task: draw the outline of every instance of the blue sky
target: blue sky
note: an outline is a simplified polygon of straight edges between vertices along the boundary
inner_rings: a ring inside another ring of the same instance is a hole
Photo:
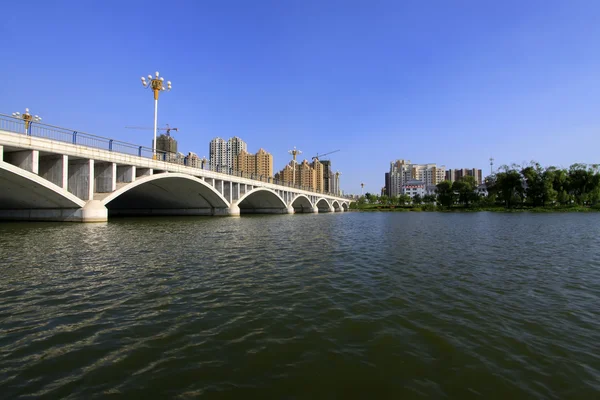
[[[360,194],[360,182],[365,182],[365,191],[379,192],[391,160],[402,158],[421,163],[435,162],[450,168],[477,167],[488,173],[490,155],[499,164],[536,160],[545,165],[567,166],[576,162],[599,163],[600,89],[600,1],[474,1],[318,1],[296,0],[134,2],[130,1],[28,1],[25,15],[22,1],[4,1],[0,24],[1,64],[0,113],[8,114],[28,107],[48,123],[150,146],[153,132],[123,129],[129,125],[153,126],[153,95],[140,85],[140,76],[158,72],[173,83],[173,91],[162,95],[159,104],[159,125],[169,124],[181,130],[175,134],[180,150],[208,157],[208,142],[215,137],[241,136],[253,153],[262,147],[274,155],[275,170],[280,170],[289,159],[287,151],[296,145],[306,157],[339,149],[331,158],[334,169],[342,171],[342,190]]]

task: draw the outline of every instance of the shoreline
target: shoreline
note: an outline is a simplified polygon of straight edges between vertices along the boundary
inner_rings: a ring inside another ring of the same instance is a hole
[[[600,212],[600,208],[579,206],[571,207],[542,207],[520,208],[488,207],[472,207],[467,208],[461,207],[447,209],[439,207],[397,207],[393,208],[381,206],[379,207],[375,207],[351,209],[347,211],[358,212],[427,212],[458,213],[488,212],[509,213],[531,212],[532,213],[570,213],[577,212],[581,213],[596,212]]]

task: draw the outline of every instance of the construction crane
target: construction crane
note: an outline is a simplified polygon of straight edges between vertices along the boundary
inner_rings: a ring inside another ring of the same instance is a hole
[[[170,131],[178,131],[178,128],[170,128],[169,123],[168,125],[167,123],[165,128],[157,128],[157,131],[165,131],[166,135],[169,136],[170,136]],[[129,126],[124,127],[127,129],[152,130],[154,130],[154,128],[152,127],[147,127]]]
[[[335,153],[340,151],[339,149],[323,154],[316,153],[318,154],[312,158],[313,162],[316,158],[317,161],[319,158],[320,157]]]

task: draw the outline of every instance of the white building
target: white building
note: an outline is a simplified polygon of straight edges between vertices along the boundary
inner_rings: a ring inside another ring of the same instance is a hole
[[[247,151],[247,143],[238,137],[232,137],[226,141],[219,137],[218,137],[211,140],[209,150],[209,164],[211,170],[221,172],[229,172],[233,170],[235,159],[243,151]]]
[[[214,171],[226,171],[227,167],[227,143],[223,138],[218,137],[211,140],[209,147],[209,161],[210,169]]]
[[[478,185],[478,186],[475,190],[475,191],[478,195],[487,197],[488,195],[487,185],[485,183]]]
[[[408,160],[404,160],[400,159],[390,163],[390,196],[397,196],[403,193],[403,186],[410,181],[420,181],[424,184],[425,188],[436,185],[445,180],[445,166],[438,166],[435,164],[413,164]]]
[[[426,186],[424,182],[419,180],[412,180],[406,182],[402,187],[402,195],[409,195],[413,199],[417,194],[422,198],[426,193]]]

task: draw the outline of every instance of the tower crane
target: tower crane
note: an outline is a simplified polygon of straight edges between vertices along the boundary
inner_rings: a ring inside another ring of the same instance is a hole
[[[321,154],[317,153],[317,155],[312,157],[313,162],[316,158],[317,161],[319,158],[320,157],[335,153],[340,151],[339,149],[323,154]]]
[[[171,128],[168,123],[165,128],[157,128],[157,131],[165,131],[166,135],[169,136],[170,136],[170,131],[178,131],[178,128]],[[131,126],[127,126],[124,128],[129,129],[149,130],[153,130],[155,128],[151,127],[147,127]]]

